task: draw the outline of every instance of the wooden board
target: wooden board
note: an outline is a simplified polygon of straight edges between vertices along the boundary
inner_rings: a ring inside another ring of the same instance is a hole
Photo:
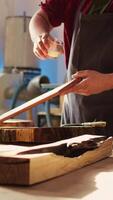
[[[62,140],[81,135],[86,134],[99,135],[103,135],[105,131],[105,127],[95,126],[97,127],[87,126],[76,126],[72,127],[56,127],[46,128],[28,127],[0,127],[0,142],[1,144],[6,143],[14,144],[21,143],[36,143],[41,144],[55,142],[59,140]]]
[[[54,97],[59,96],[57,95],[62,95],[66,89],[70,88],[71,87],[78,82],[78,78],[77,80],[75,79],[72,80],[66,83],[61,85],[61,86],[56,87],[56,88],[41,95],[37,97],[36,97],[29,101],[5,113],[0,116],[0,124],[4,121],[13,117],[14,117],[19,114],[23,112],[25,112],[31,109],[31,108],[43,103],[46,101],[47,101],[53,98]]]
[[[102,142],[99,147],[93,150],[89,151],[88,151],[77,157],[71,158],[66,157],[54,154],[55,153],[40,153],[30,154],[23,152],[26,151],[31,151],[38,148],[38,149],[42,147],[48,147],[48,145],[44,145],[32,147],[26,147],[10,145],[0,145],[0,184],[11,184],[30,185],[44,181],[64,174],[69,173],[69,172],[98,161],[111,155],[112,151],[112,138],[109,138]],[[51,146],[58,145],[65,143],[82,143],[80,142],[91,140],[89,139],[99,138],[99,136],[83,135],[85,136],[81,136],[74,138],[72,138],[67,140],[54,143],[50,144],[53,145]]]
[[[34,127],[34,124],[32,120],[17,119],[9,119],[11,120],[6,120],[0,124],[2,128],[3,127]]]

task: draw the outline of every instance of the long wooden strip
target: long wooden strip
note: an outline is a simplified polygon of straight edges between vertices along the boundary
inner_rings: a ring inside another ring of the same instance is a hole
[[[0,124],[1,125],[0,128],[4,127],[5,128],[11,127],[9,128],[18,127],[25,127],[23,128],[28,127],[34,127],[34,124],[32,120],[28,120],[16,119],[9,119],[11,120],[7,120]]]
[[[77,83],[79,81],[75,79],[72,80],[62,85],[57,87],[54,89],[39,96],[15,108],[5,113],[0,116],[0,123],[4,121],[5,120],[12,118],[10,117],[15,117],[15,116],[32,108],[49,100],[52,99],[52,98],[62,94],[65,90],[66,89],[70,88],[72,85]]]

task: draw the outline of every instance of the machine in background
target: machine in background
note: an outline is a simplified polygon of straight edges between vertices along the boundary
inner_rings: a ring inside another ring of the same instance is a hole
[[[32,51],[33,46],[30,38],[29,31],[29,24],[31,17],[25,15],[27,14],[25,12],[23,16],[11,16],[6,18],[5,44],[4,53],[4,69],[3,73],[0,74],[0,81],[2,84],[0,96],[0,114],[1,114],[17,106],[18,101],[20,101],[20,100],[24,102],[29,100],[39,95],[43,92],[48,90],[48,86],[45,85],[50,83],[49,78],[46,76],[42,76],[41,74],[41,70],[37,65],[37,61]],[[44,105],[45,107],[45,111],[44,113],[47,123],[48,126],[51,126],[50,121],[50,105],[48,102]],[[40,112],[36,115],[38,116],[37,123],[39,120],[39,118],[43,117],[40,113]],[[32,119],[31,112],[30,111],[27,117]],[[59,101],[54,100],[52,104],[59,102]],[[52,115],[52,117],[55,112],[56,114],[56,109],[55,111]],[[49,88],[50,90],[50,85]]]

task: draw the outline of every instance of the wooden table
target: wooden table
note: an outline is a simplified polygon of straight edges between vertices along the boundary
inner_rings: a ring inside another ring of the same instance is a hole
[[[52,180],[47,181],[43,183],[34,185],[34,186],[25,187],[19,186],[21,187],[13,186],[0,186],[0,200],[30,200],[74,200],[105,200],[110,199],[108,200],[113,200],[113,156],[111,157],[103,160],[91,165],[78,170],[68,174],[61,177],[56,178]]]

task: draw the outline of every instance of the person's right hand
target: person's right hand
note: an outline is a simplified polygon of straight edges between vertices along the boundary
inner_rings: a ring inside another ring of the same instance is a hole
[[[45,59],[52,58],[48,53],[50,46],[51,48],[56,41],[56,39],[52,37],[52,36],[47,33],[43,33],[42,35],[37,37],[37,39],[34,43],[33,51],[36,56],[40,59],[44,59],[43,60]],[[60,52],[58,53],[62,54],[63,52],[63,45],[59,43],[60,44],[58,44],[60,48],[59,49]]]

